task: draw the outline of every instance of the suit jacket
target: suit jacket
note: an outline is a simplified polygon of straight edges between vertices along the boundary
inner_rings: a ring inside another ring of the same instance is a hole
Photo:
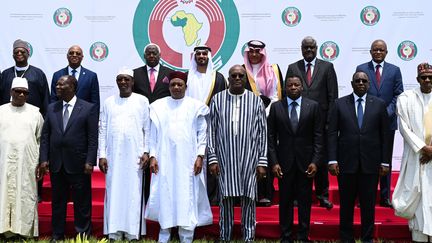
[[[49,165],[51,172],[58,173],[63,165],[66,172],[72,174],[76,174],[83,173],[85,162],[95,166],[96,162],[98,139],[98,111],[96,105],[78,98],[72,111],[65,131],[63,131],[63,121],[62,117],[63,109],[63,104],[61,100],[49,105],[42,132],[40,148],[40,162],[49,161]]]
[[[81,70],[79,75],[78,84],[76,95],[77,97],[91,103],[96,104],[99,109],[100,105],[100,101],[99,86],[97,74],[81,66]],[[54,73],[51,84],[51,92],[50,103],[52,103],[59,100],[57,96],[55,87],[57,82],[61,76],[65,75],[69,75],[68,67],[61,69]]]
[[[357,67],[356,71],[362,71],[366,73],[370,79],[371,83],[368,94],[379,97],[385,101],[387,108],[387,112],[389,116],[390,126],[390,130],[396,130],[397,126],[396,103],[398,95],[402,93],[403,91],[402,75],[401,74],[400,68],[392,64],[385,62],[382,71],[380,82],[380,86],[378,86],[375,74],[375,70],[372,61],[365,63],[358,66]]]
[[[321,112],[323,119],[323,123],[328,122],[328,112],[331,108],[338,97],[338,86],[336,73],[333,64],[331,63],[317,58],[312,75],[312,81],[311,86],[308,86],[306,80],[306,73],[304,61],[303,59],[289,65],[286,75],[293,74],[299,75],[302,78],[303,88],[302,96],[316,101],[320,104]]]
[[[149,78],[147,70],[147,64],[134,70],[134,85],[133,92],[138,93],[147,97],[150,103],[156,100],[170,95],[169,88],[169,81],[168,76],[173,70],[160,64],[158,74],[153,92],[151,92]]]
[[[339,166],[340,173],[355,173],[359,172],[369,174],[379,173],[380,163],[388,163],[391,161],[385,161],[388,147],[388,116],[386,110],[386,106],[384,101],[372,95],[367,95],[366,99],[362,126],[359,128],[356,110],[357,104],[355,104],[353,94],[337,99],[331,112],[328,133],[328,156],[329,161],[337,161]]]
[[[295,163],[302,172],[306,171],[309,164],[314,163],[318,166],[322,159],[323,134],[323,130],[319,108],[319,104],[313,100],[303,97],[301,102],[300,111],[299,123],[295,133],[292,128],[288,112],[288,102],[286,98],[276,102],[271,105],[267,126],[268,126],[268,155],[270,167],[278,163],[281,167],[283,172],[290,170]]]

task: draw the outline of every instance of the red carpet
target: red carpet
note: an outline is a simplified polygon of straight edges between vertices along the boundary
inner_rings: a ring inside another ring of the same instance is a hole
[[[339,215],[339,198],[337,188],[337,182],[335,177],[330,176],[330,198],[335,204],[334,208],[330,210],[318,207],[316,203],[313,206],[311,216],[311,223],[310,238],[313,240],[331,240],[338,239]],[[375,237],[380,239],[396,241],[410,241],[410,233],[407,225],[407,221],[394,215],[394,210],[381,207],[377,205],[376,210]],[[278,239],[280,234],[278,222],[279,218],[278,213],[278,205],[274,205],[270,207],[257,207],[257,220],[256,239]],[[99,237],[103,235],[103,207],[105,178],[101,172],[95,171],[92,178],[93,196],[93,209],[92,214],[93,230],[93,234]],[[51,194],[49,176],[47,176],[44,181],[43,202],[39,204],[39,227],[41,236],[51,236],[51,209],[50,196]],[[219,218],[219,207],[213,207],[213,225],[197,228],[195,235],[196,238],[218,238],[219,232],[218,220]],[[73,217],[73,205],[69,202],[67,217],[67,234],[72,237],[74,236]],[[158,231],[158,223],[147,221],[147,238],[157,239]],[[240,208],[235,208],[235,220],[234,237],[241,239],[240,222]],[[355,208],[355,228],[358,237],[360,233],[360,208]],[[393,171],[392,180],[392,189],[395,187],[398,173]],[[278,203],[278,193],[276,192],[274,202]],[[294,214],[297,215],[297,209]]]

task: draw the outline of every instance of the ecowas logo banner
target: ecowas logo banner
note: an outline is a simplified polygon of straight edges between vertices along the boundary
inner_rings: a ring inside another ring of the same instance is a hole
[[[360,18],[363,24],[368,26],[372,26],[377,24],[379,22],[380,18],[380,13],[378,9],[376,7],[372,6],[367,6],[363,8],[360,14]]]
[[[402,60],[407,61],[413,60],[416,56],[417,54],[417,50],[418,50],[416,45],[414,42],[407,40],[405,40],[400,43],[398,47],[398,55]]]
[[[55,24],[60,27],[66,27],[70,25],[72,21],[72,14],[70,10],[66,8],[60,8],[56,10],[53,15],[53,19]]]
[[[96,42],[92,44],[89,51],[90,53],[91,58],[95,61],[99,62],[103,61],[108,57],[109,51],[108,47],[105,43],[101,42]]]
[[[293,27],[299,24],[301,20],[302,15],[299,9],[295,7],[287,7],[282,13],[282,20],[284,24],[290,27]]]
[[[323,59],[327,61],[331,61],[335,60],[338,56],[340,52],[339,49],[339,47],[335,42],[331,41],[325,41],[320,47],[320,55]]]
[[[216,69],[222,68],[231,57],[237,45],[240,29],[239,16],[233,0],[163,0],[155,1],[141,0],[136,9],[133,22],[133,36],[136,49],[143,60],[144,47],[150,43],[155,43],[161,48],[161,63],[174,69],[186,71],[190,62],[191,54],[195,46],[202,45],[208,45],[212,50],[213,61]]]

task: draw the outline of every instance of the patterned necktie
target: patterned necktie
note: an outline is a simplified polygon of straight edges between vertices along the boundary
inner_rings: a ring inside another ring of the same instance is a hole
[[[69,104],[65,104],[64,107],[65,109],[63,115],[63,130],[65,131],[69,118],[69,109],[68,111]]]
[[[377,82],[378,87],[380,87],[380,82],[381,76],[380,71],[381,65],[377,64],[379,65],[376,65],[376,70],[375,75]]]
[[[362,103],[363,99],[361,98],[360,98],[356,101],[358,101],[357,110],[358,125],[360,129],[362,127],[363,117],[363,107]]]
[[[150,88],[152,93],[154,89],[156,83],[155,74],[154,75],[155,70],[156,69],[152,68],[150,70]]]
[[[307,85],[310,86],[312,82],[311,66],[311,63],[308,63],[307,66],[306,76],[307,78]]]
[[[298,122],[298,117],[297,113],[296,108],[298,105],[299,104],[295,101],[294,100],[291,104],[291,109],[290,118],[292,127],[294,132],[295,132],[298,126],[299,120]]]
[[[76,69],[72,69],[71,74],[72,72],[72,76],[76,78],[77,69],[76,71]]]

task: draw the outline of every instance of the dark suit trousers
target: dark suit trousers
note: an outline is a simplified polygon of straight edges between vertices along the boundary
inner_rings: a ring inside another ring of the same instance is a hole
[[[293,202],[296,198],[298,202],[298,212],[299,224],[297,232],[297,239],[301,241],[307,241],[309,232],[312,197],[312,179],[307,177],[305,173],[301,171],[294,165],[289,171],[284,172],[283,176],[279,181],[279,193],[280,197],[279,208],[279,216],[281,231],[281,242],[291,242],[293,239],[293,227],[294,213]]]
[[[149,196],[150,192],[150,187],[151,175],[150,166],[146,166],[148,167],[143,170],[145,170],[144,175],[144,195],[145,203],[149,202],[148,201]]]
[[[390,171],[387,175],[380,177],[380,196],[381,200],[389,199],[390,198],[391,180],[392,162],[393,148],[394,142],[395,130],[391,130],[388,134],[389,147],[388,150],[389,153],[386,155],[386,159],[389,163],[389,167]]]
[[[328,199],[329,197],[329,184],[327,160],[327,131],[326,129],[323,133],[323,140],[324,142],[322,147],[323,153],[323,162],[318,165],[318,170],[314,178],[315,189],[315,193],[318,199]]]
[[[354,174],[339,174],[338,179],[340,198],[340,232],[341,242],[354,242],[354,236],[353,225],[355,201],[358,194],[360,204],[361,216],[361,240],[367,242],[372,242],[374,230],[375,206],[376,194],[379,174],[364,174],[359,172]]]
[[[71,193],[74,207],[74,220],[75,230],[79,233],[91,234],[91,180],[91,176],[83,173],[79,174],[69,174],[65,172],[63,166],[58,173],[51,173],[50,176],[52,187],[52,218],[53,238],[60,238],[64,237],[66,218],[67,201],[70,193]]]
[[[272,201],[274,192],[274,188],[273,183],[274,179],[274,175],[271,169],[269,167],[266,172],[266,178],[264,178],[258,181],[258,195],[259,199],[264,198],[266,198]]]

